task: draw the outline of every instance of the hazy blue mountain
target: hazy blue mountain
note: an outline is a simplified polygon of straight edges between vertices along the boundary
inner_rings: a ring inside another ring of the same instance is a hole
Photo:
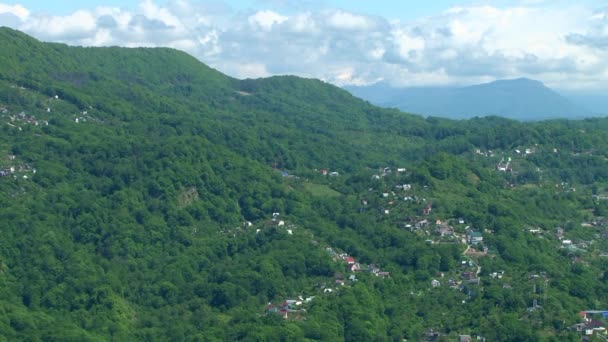
[[[562,95],[575,104],[583,107],[590,110],[593,115],[600,116],[604,116],[608,115],[608,96],[599,94],[586,94],[570,92],[562,92]]]
[[[513,119],[529,121],[556,118],[581,118],[591,116],[592,112],[580,106],[575,105],[569,100],[546,86],[541,82],[525,78],[509,80],[500,80],[489,83],[463,87],[431,87],[409,88],[393,88],[386,84],[378,84],[362,87],[347,87],[346,89],[355,95],[381,106],[398,108],[403,111],[431,116],[436,116],[459,119],[481,116],[495,115]]]

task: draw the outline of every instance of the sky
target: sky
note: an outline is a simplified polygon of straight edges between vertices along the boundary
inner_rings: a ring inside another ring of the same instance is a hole
[[[564,1],[560,0],[474,0],[470,1],[440,0],[427,1],[387,0],[131,0],[52,1],[28,0],[9,2],[0,1],[0,25],[18,29],[41,40],[86,46],[170,47],[185,51],[220,71],[237,78],[252,78],[289,74],[320,79],[338,85],[365,85],[382,82],[397,86],[452,86],[476,84],[501,79],[526,77],[538,80],[555,89],[584,94],[604,94],[608,89],[608,3],[595,0]]]

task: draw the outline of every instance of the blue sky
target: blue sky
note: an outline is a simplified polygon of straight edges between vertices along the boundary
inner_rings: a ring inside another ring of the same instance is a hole
[[[432,15],[454,6],[486,5],[505,6],[522,3],[535,5],[550,4],[555,5],[571,3],[585,4],[589,6],[601,7],[602,0],[585,0],[571,1],[555,0],[551,1],[533,0],[522,1],[504,0],[481,1],[477,0],[464,1],[460,0],[439,0],[425,1],[403,0],[280,0],[232,0],[223,2],[237,9],[258,9],[271,8],[276,9],[303,8],[316,8],[331,7],[343,9],[365,14],[382,16],[391,19],[400,19],[407,20]],[[20,4],[32,11],[39,11],[54,14],[66,14],[84,8],[93,8],[99,6],[121,7],[132,9],[136,8],[140,1],[134,0],[88,0],[84,1],[70,0],[51,1],[29,0],[6,1],[5,4]],[[157,4],[166,4],[171,1],[161,0]]]
[[[608,92],[608,7],[605,2],[594,0],[567,1],[561,0],[471,0],[467,1],[445,0],[422,1],[354,0],[134,0],[53,1],[25,0],[16,2],[0,0],[0,24],[21,30],[41,40],[88,46],[125,46],[170,47],[186,51],[205,63],[229,75],[240,78],[290,74],[321,79],[339,85],[362,85],[381,81],[400,86],[450,85],[466,85],[508,78],[527,77],[539,80],[554,88],[582,92]]]
[[[422,16],[428,16],[446,9],[452,6],[474,2],[451,0],[416,1],[375,0],[329,0],[325,1],[315,0],[292,1],[276,0],[233,0],[224,2],[235,8],[244,10],[249,9],[260,9],[264,8],[285,9],[297,7],[315,8],[332,7],[373,15],[383,16],[389,18],[410,19]],[[133,0],[89,0],[85,1],[69,0],[53,1],[24,0],[15,2],[4,2],[10,4],[20,4],[32,11],[38,11],[53,14],[64,15],[83,8],[94,8],[100,6],[120,7],[132,9],[138,7],[139,1]],[[156,3],[165,4],[169,1],[163,0]]]
[[[389,16],[396,15],[400,18],[409,18],[429,15],[458,4],[462,4],[467,2],[454,0],[408,1],[380,0],[376,1],[364,0],[330,0],[326,1],[308,0],[301,1],[261,0],[232,0],[224,2],[233,7],[241,9],[247,9],[301,7],[335,7],[374,15]],[[32,11],[41,11],[56,14],[67,14],[81,8],[93,8],[99,6],[107,6],[131,8],[137,7],[139,1],[131,0],[89,0],[85,1],[69,0],[57,1],[24,0],[15,2],[5,2],[11,4],[20,4]],[[165,4],[169,1],[158,1],[157,4]]]

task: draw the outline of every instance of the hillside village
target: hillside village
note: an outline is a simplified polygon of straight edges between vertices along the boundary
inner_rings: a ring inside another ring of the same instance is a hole
[[[457,121],[418,116],[373,106],[326,82],[290,76],[240,80],[229,77],[183,53],[170,49],[81,48],[42,43],[4,27],[0,32],[5,69],[0,80],[0,207],[3,226],[0,252],[0,340],[121,340],[446,341],[605,341],[608,277],[608,129],[608,119],[522,123],[495,117]]]
[[[484,284],[499,284],[505,290],[510,290],[514,285],[515,277],[499,269],[484,270],[482,266],[484,258],[493,258],[496,254],[495,247],[485,241],[483,237],[494,234],[493,229],[486,227],[474,227],[463,217],[443,218],[433,211],[432,192],[425,185],[412,183],[406,168],[397,168],[395,173],[391,167],[383,167],[371,175],[372,180],[380,182],[378,188],[369,188],[367,193],[361,195],[359,214],[375,212],[378,217],[392,217],[391,221],[403,229],[426,240],[429,245],[446,244],[456,244],[462,246],[462,258],[460,267],[456,270],[446,273],[440,272],[427,284],[430,290],[446,287],[465,293],[465,298],[462,303],[484,291]],[[538,239],[547,239],[574,263],[585,265],[587,258],[608,257],[608,221],[601,217],[595,217],[589,222],[563,222],[568,229],[561,227],[521,227],[522,231]],[[391,273],[382,271],[373,264],[367,265],[358,263],[355,257],[343,252],[336,251],[333,247],[327,247],[327,251],[332,259],[345,265],[346,275],[336,274],[336,282],[337,288],[358,282],[357,273],[368,272],[387,279]],[[528,310],[531,314],[542,309],[550,288],[550,280],[544,272],[536,273],[532,272],[528,274],[531,294]],[[495,169],[507,173],[516,173],[512,165],[523,165],[527,156],[537,153],[536,148],[528,148],[514,151],[515,157],[500,160]],[[598,334],[605,336],[606,330],[602,321],[585,318],[584,322],[571,327],[583,336]],[[556,193],[577,191],[565,182],[555,185]],[[321,169],[319,173],[325,177],[348,177],[343,173]],[[430,331],[427,340],[432,341],[442,335],[436,331]],[[478,150],[474,153],[488,157],[496,157],[495,152],[482,153]],[[330,293],[335,290],[324,285],[324,294]],[[308,181],[297,176],[290,181]],[[593,195],[594,200],[603,201],[604,197]],[[549,153],[557,153],[556,149]],[[424,295],[422,291],[416,295]],[[461,335],[466,339],[468,335]]]

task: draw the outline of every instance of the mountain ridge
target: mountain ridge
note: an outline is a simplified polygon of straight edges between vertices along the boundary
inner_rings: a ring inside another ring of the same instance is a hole
[[[427,116],[438,116],[455,119],[464,119],[479,116],[497,115],[502,117],[524,121],[536,121],[561,118],[579,119],[590,116],[592,112],[573,104],[566,98],[547,87],[542,82],[521,77],[516,79],[498,80],[488,83],[459,87],[432,87],[396,88],[383,84],[360,87],[344,87],[349,91],[377,105],[388,107],[395,107],[406,112],[421,114]]]

